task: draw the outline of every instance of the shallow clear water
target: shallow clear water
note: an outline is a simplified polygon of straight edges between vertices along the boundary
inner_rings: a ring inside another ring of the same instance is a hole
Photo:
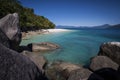
[[[59,60],[70,62],[79,64],[83,65],[87,64],[90,60],[90,58],[96,55],[97,55],[97,54],[99,50],[100,45],[104,42],[113,41],[120,41],[120,31],[118,30],[83,30],[71,29],[71,31],[61,32],[56,32],[48,34],[38,35],[29,37],[31,38],[27,40],[22,40],[21,46],[22,45],[27,45],[28,43],[39,42],[51,42],[59,44],[61,47],[60,49],[50,52],[49,52],[43,55],[49,60],[47,61],[51,61],[49,62]]]

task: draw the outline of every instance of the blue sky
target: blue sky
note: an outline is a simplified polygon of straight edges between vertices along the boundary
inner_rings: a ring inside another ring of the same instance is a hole
[[[35,9],[34,10],[35,14],[44,16],[46,17],[50,20],[57,25],[61,25],[76,26],[93,26],[105,24],[119,24],[120,22],[120,0],[20,0],[23,6],[31,8]]]

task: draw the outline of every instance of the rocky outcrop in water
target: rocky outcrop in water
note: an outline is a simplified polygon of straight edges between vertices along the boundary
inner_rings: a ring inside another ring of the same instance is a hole
[[[34,52],[47,51],[49,51],[54,50],[59,48],[59,45],[52,43],[48,42],[45,42],[41,43],[34,43],[28,44],[29,49]]]
[[[95,57],[91,60],[90,69],[93,71],[99,70],[103,68],[110,68],[116,70],[118,70],[119,66],[118,64],[114,62],[109,58],[105,56],[97,56]]]
[[[9,40],[9,46],[11,47],[8,47],[14,49],[18,48],[19,45],[21,40],[21,34],[19,24],[19,18],[17,13],[13,13],[15,14],[9,14],[1,19],[0,20],[0,28],[1,32],[4,32],[2,33],[6,35],[2,36],[1,34],[1,37],[3,37],[6,36]]]
[[[106,56],[113,60],[114,61],[118,64],[120,65],[120,42],[109,42],[107,43],[103,43],[105,44],[101,45],[100,50],[98,55],[101,55]]]
[[[18,46],[21,40],[21,39],[18,23],[19,23],[18,21],[19,17],[18,19],[18,14],[16,13],[12,14],[10,14],[5,17],[4,18],[0,20],[0,80],[46,80],[46,79],[42,73],[41,69],[39,67],[38,68],[34,62],[33,62],[27,57],[13,50],[11,50],[13,49],[16,49],[16,46]],[[11,49],[10,48],[11,48],[13,48]]]
[[[120,42],[107,42],[109,43],[105,43],[101,45],[100,50],[98,56],[94,57],[91,61],[90,66],[89,66],[92,71],[103,78],[105,80],[120,80],[120,72],[119,68],[120,64],[119,61],[120,63]]]
[[[76,65],[71,63],[61,62],[62,61],[58,62],[55,62],[51,65],[49,65],[45,72],[46,72],[46,76],[47,76],[49,80],[120,80],[120,79],[119,75],[120,77],[119,64],[117,62],[113,62],[115,61],[110,58],[114,56],[108,56],[115,53],[114,52],[118,55],[113,55],[116,57],[118,56],[119,57],[119,42],[112,42],[109,44],[109,46],[110,47],[106,46],[104,47],[105,44],[107,44],[109,43],[105,43],[101,46],[102,50],[100,49],[100,52],[103,52],[104,52],[104,55],[99,53],[100,54],[93,58],[92,58],[90,63],[89,68],[85,68],[79,65]],[[115,59],[119,61],[119,58],[118,58]],[[117,43],[117,45],[115,44]],[[101,56],[102,55],[104,56]]]

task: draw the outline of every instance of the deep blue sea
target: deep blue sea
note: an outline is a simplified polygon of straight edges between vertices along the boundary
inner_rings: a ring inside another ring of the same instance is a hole
[[[60,45],[61,48],[57,50],[49,52],[43,54],[49,62],[55,61],[58,60],[74,63],[78,64],[85,65],[89,63],[90,59],[98,54],[100,45],[105,42],[116,41],[120,41],[120,30],[101,30],[103,29],[99,30],[85,29],[84,30],[78,29],[67,29],[71,31],[60,32],[56,32],[47,34],[38,35],[29,37],[30,38],[26,40],[22,40],[21,46],[22,45],[27,45],[29,43],[46,42],[52,42]]]

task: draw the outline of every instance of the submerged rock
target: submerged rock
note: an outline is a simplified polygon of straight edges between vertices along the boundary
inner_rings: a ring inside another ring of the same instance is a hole
[[[90,65],[90,69],[93,71],[99,70],[105,68],[110,68],[116,70],[118,70],[119,65],[111,60],[111,59],[105,56],[98,56],[94,57],[91,61]]]
[[[31,51],[35,52],[44,51],[49,51],[54,50],[59,48],[59,45],[53,43],[47,42],[44,42],[40,43],[34,43],[28,44],[28,46],[31,50]]]
[[[98,55],[101,55],[106,56],[113,60],[115,62],[120,65],[120,42],[107,42],[109,43],[105,43],[101,45],[100,50]]]
[[[6,37],[7,35],[8,40],[9,38],[10,43],[10,47],[11,49],[15,49],[19,46],[21,39],[21,34],[19,24],[19,17],[17,13],[13,13],[15,14],[9,14],[1,19],[0,20],[0,27],[1,31],[5,34]],[[5,36],[2,36],[0,37],[4,37]]]

